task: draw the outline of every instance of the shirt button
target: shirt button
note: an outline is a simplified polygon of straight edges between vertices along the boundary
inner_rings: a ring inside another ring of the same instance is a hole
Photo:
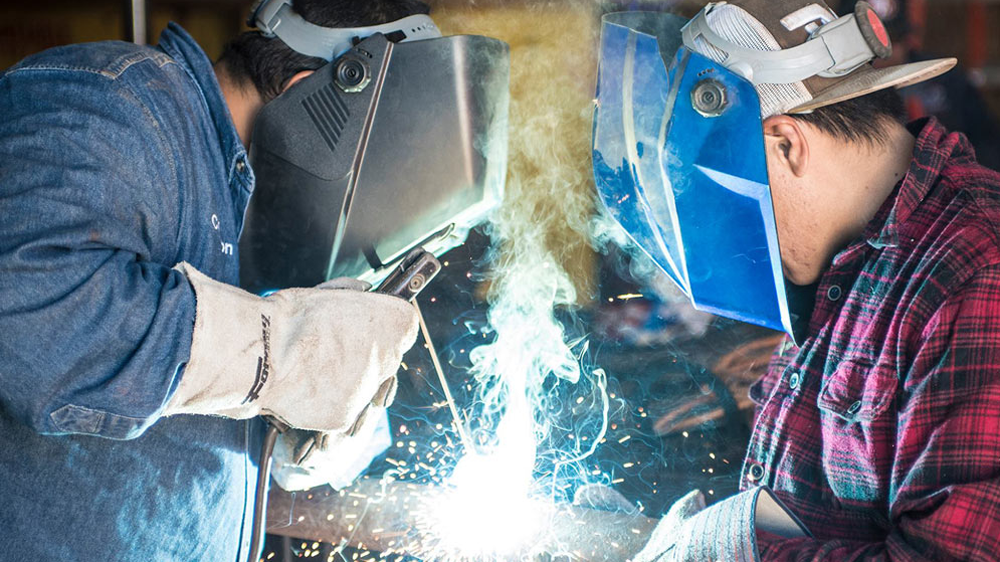
[[[793,390],[798,389],[801,383],[801,377],[799,373],[795,372],[790,376],[789,381],[789,387]]]
[[[862,402],[860,401],[856,401],[849,406],[847,410],[847,413],[852,415],[858,412],[862,406]]]
[[[842,290],[840,286],[836,285],[831,285],[827,292],[827,296],[830,301],[836,301],[840,299],[842,295]]]
[[[759,463],[754,462],[750,465],[748,470],[747,479],[751,482],[758,482],[763,478],[764,474],[764,467]]]
[[[236,164],[236,169],[237,167],[238,172],[242,173],[245,169],[245,164],[243,160],[238,160]]]

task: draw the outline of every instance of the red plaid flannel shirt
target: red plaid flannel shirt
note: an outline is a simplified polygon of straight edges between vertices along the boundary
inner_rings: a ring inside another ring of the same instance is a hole
[[[815,538],[785,540],[763,533],[758,534],[762,561],[931,560],[1000,561],[1000,183],[1000,175],[975,164],[972,149],[964,136],[948,133],[934,120],[923,122],[908,173],[860,239],[838,254],[820,281],[808,338],[798,349],[789,342],[779,349],[766,375],[750,389],[759,411],[741,477],[743,489],[766,483],[810,528]]]

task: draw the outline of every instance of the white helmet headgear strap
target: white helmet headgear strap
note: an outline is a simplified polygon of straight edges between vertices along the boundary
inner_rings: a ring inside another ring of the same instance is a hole
[[[429,16],[422,14],[413,15],[385,24],[364,27],[342,28],[329,28],[313,24],[307,21],[292,9],[292,0],[259,0],[257,4],[251,11],[248,25],[255,26],[267,37],[276,36],[292,49],[302,54],[332,61],[353,47],[355,39],[363,39],[376,33],[381,33],[387,36],[398,33],[403,33],[403,41],[409,41],[442,37],[441,33]]]
[[[878,56],[888,56],[881,47],[878,54],[863,33],[856,15],[852,14],[835,19],[835,14],[824,9],[822,15],[812,10],[810,19],[786,17],[782,22],[790,31],[799,27],[815,27],[806,41],[798,46],[772,51],[765,51],[743,47],[722,37],[710,28],[706,15],[718,4],[708,4],[682,30],[684,45],[694,51],[698,37],[726,54],[723,65],[755,84],[781,84],[798,82],[814,76],[830,78],[844,76]]]

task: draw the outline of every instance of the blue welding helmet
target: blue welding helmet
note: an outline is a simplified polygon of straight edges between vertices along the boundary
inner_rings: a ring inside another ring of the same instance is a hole
[[[689,296],[696,309],[790,333],[797,319],[790,312],[767,173],[760,102],[752,82],[682,45],[682,29],[688,20],[670,14],[642,12],[608,14],[603,18],[597,100],[593,134],[593,162],[597,188],[605,210],[644,252]]]

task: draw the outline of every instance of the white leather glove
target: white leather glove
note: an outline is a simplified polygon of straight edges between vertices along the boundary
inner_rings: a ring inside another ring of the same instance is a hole
[[[300,491],[327,484],[338,490],[349,486],[368,466],[372,460],[384,452],[391,444],[387,412],[384,408],[371,407],[363,423],[353,436],[335,433],[290,429],[280,434],[274,449],[271,475],[280,487],[287,491]]]
[[[415,341],[418,322],[414,306],[396,297],[366,292],[329,289],[353,284],[339,281],[316,288],[283,290],[264,298],[211,279],[185,262],[175,267],[192,283],[197,301],[191,355],[175,393],[165,408],[164,415],[187,414],[221,415],[239,420],[268,414],[292,427],[349,434],[359,429],[370,406],[385,407],[394,399],[397,373],[402,355]]]
[[[589,509],[635,515],[639,513],[638,507],[619,492],[608,486],[601,484],[585,484],[575,490],[572,505],[584,507]]]

